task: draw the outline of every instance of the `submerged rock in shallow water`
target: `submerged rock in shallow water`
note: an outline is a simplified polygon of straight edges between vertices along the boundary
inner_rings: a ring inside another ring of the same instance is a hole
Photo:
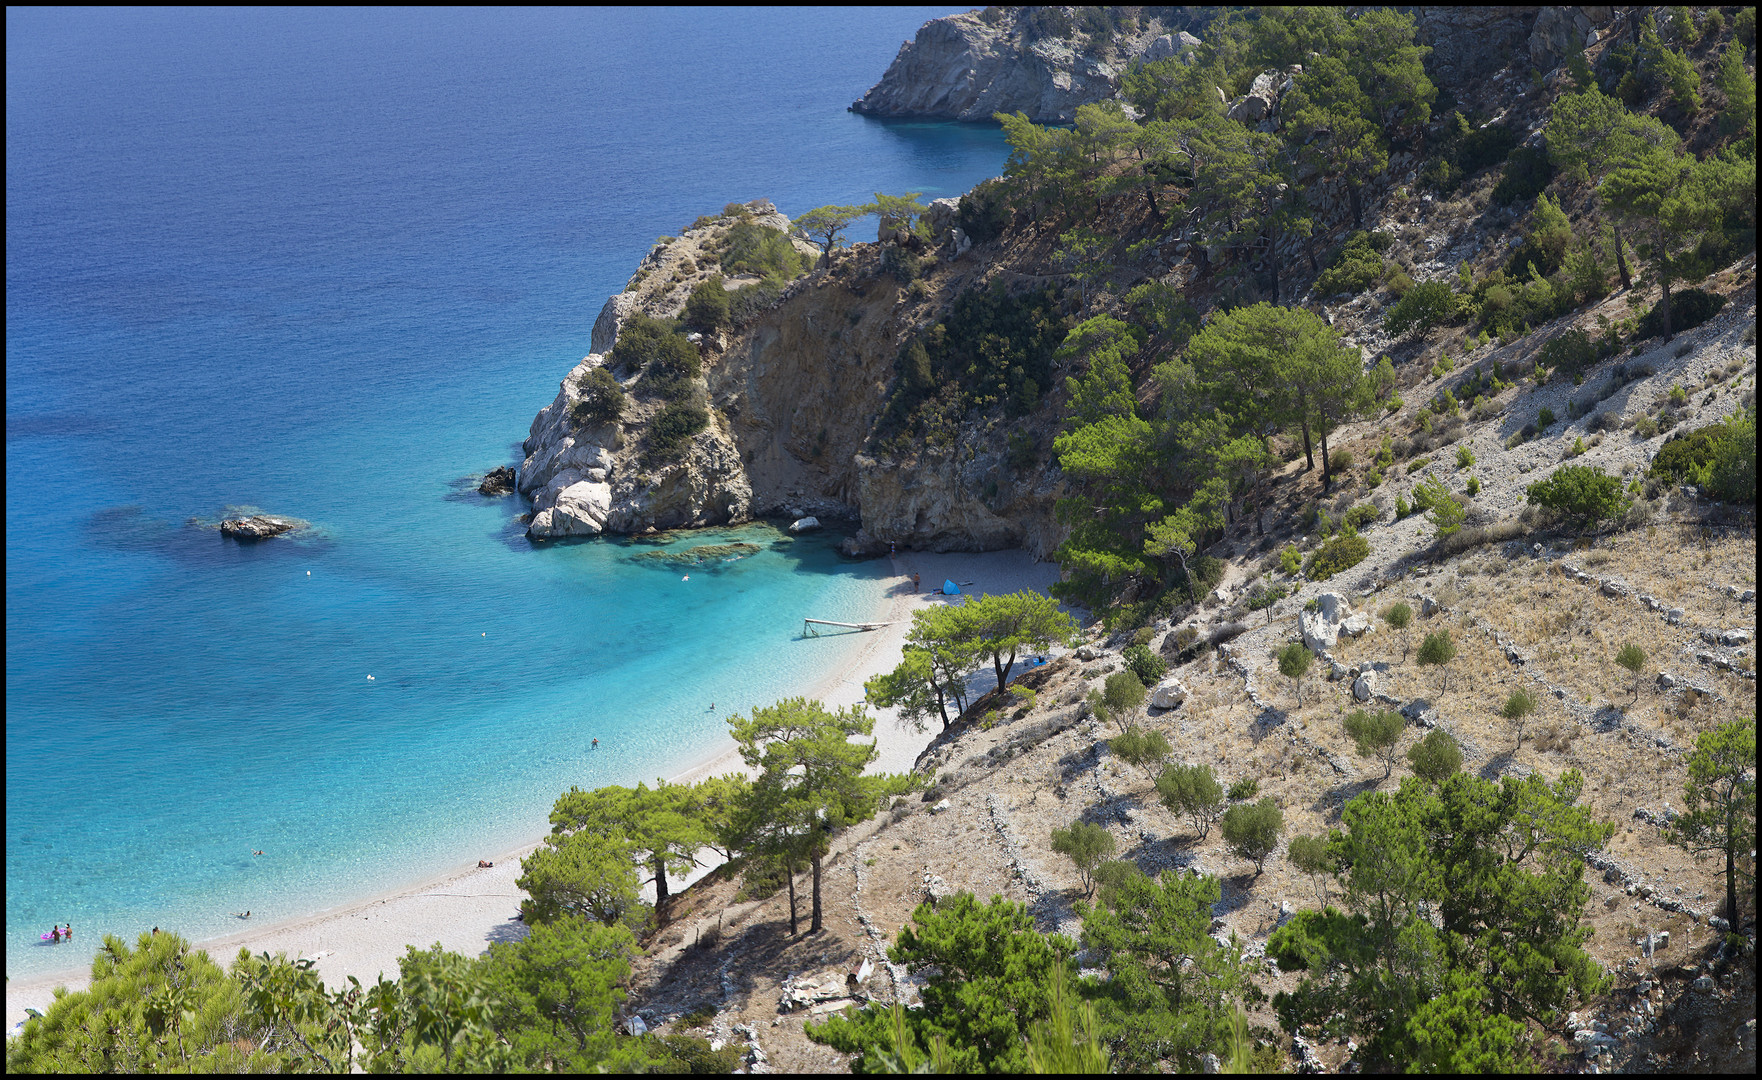
[[[652,560],[679,565],[696,565],[741,558],[755,554],[762,550],[760,545],[744,542],[725,544],[703,545],[678,551],[662,551],[644,552],[633,557],[639,560]]]

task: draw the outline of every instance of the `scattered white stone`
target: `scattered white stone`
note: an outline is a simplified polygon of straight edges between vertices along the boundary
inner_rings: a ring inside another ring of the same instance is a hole
[[[1164,709],[1175,708],[1182,704],[1190,692],[1185,684],[1178,678],[1172,676],[1162,680],[1152,691],[1150,703],[1152,707]]]

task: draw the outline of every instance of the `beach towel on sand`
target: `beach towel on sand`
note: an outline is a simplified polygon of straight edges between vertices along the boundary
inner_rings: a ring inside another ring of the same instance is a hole
[[[960,595],[960,588],[950,579],[945,581],[941,591],[946,595]]]

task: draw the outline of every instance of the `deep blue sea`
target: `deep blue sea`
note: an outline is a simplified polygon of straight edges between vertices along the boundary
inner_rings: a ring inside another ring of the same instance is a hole
[[[534,546],[521,535],[518,499],[481,499],[464,477],[519,460],[518,442],[587,346],[593,318],[655,240],[730,202],[768,196],[786,213],[910,190],[941,198],[998,172],[1008,149],[994,128],[869,120],[846,112],[933,10],[12,10],[6,15],[6,975],[83,966],[100,933],[136,934],[155,923],[198,940],[235,929],[234,909],[278,921],[394,887],[539,836],[561,789],[671,775],[719,744],[727,712],[806,690],[851,642],[798,638],[801,617],[862,618],[880,603],[882,564],[841,561],[828,537],[792,541],[763,527],[668,538],[674,549],[741,536],[762,544],[759,555],[690,572],[636,557],[654,546],[616,541]],[[245,547],[187,523],[240,505],[311,520],[312,533]],[[37,933],[69,920],[82,928],[79,954],[37,943]]]

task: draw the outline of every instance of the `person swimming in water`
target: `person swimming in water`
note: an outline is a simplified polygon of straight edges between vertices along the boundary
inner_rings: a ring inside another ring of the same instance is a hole
[[[599,746],[599,741],[597,737],[592,738],[592,748],[596,750]]]

